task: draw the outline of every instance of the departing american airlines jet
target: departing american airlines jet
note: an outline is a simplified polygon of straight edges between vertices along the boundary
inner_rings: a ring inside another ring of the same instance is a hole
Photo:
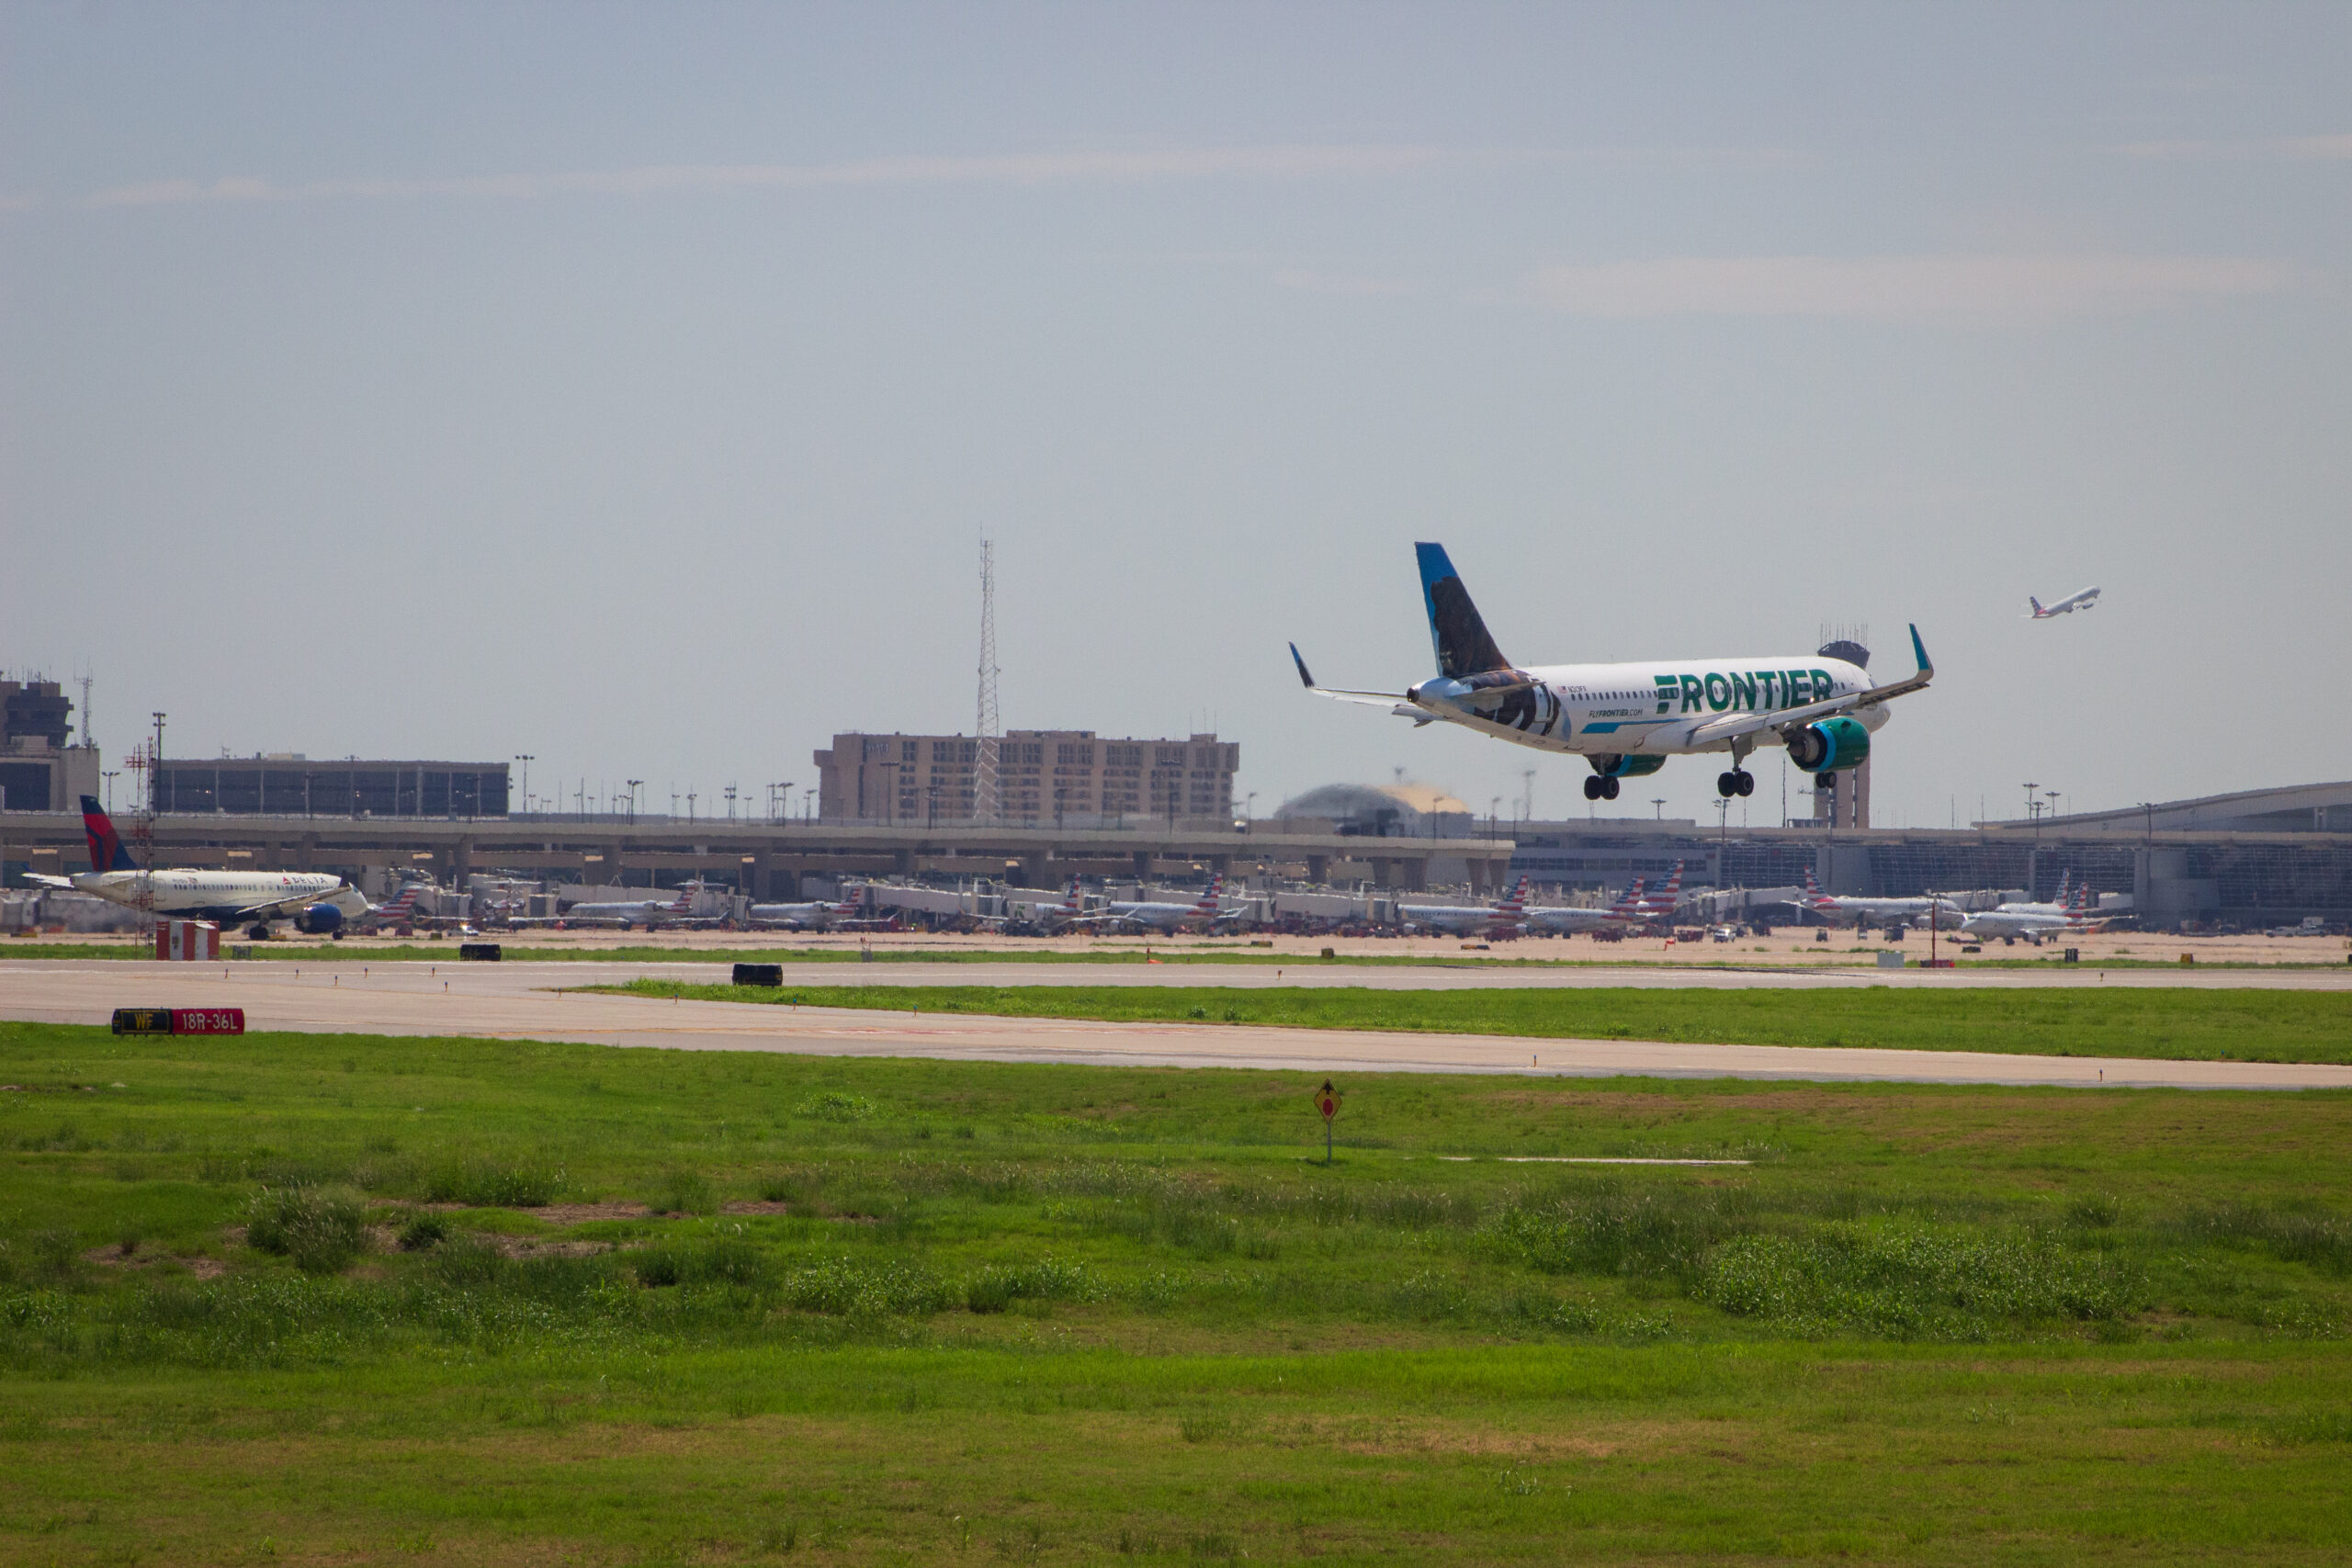
[[[2041,620],[2072,613],[2078,609],[2086,610],[2094,607],[2102,591],[2098,586],[2090,586],[2045,606],[2038,599],[2030,595],[2030,619]]]
[[[1655,773],[1671,754],[1728,751],[1733,764],[1716,781],[1722,796],[1750,795],[1755,779],[1741,764],[1758,745],[1783,745],[1801,772],[1826,776],[1860,763],[1869,754],[1871,734],[1889,718],[1888,700],[1927,687],[1935,672],[1914,626],[1915,675],[1874,687],[1860,665],[1822,655],[1519,667],[1503,658],[1441,545],[1416,544],[1439,675],[1400,694],[1329,689],[1315,683],[1295,643],[1290,647],[1299,677],[1308,691],[1340,700],[1386,706],[1420,725],[1442,720],[1528,747],[1584,756],[1594,773],[1584,782],[1587,799],[1615,799],[1623,779]]]

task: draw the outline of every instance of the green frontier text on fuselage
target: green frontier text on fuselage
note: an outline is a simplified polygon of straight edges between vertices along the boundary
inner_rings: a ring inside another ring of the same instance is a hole
[[[1679,696],[1680,713],[1738,711],[1769,711],[1802,705],[1834,695],[1838,685],[1826,671],[1801,670],[1654,676],[1659,716],[1671,713]]]

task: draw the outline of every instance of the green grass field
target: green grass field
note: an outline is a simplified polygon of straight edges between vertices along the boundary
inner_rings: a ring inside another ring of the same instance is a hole
[[[1991,1052],[2100,1057],[2352,1063],[2352,994],[2313,991],[2093,988],[1906,990],[1878,987],[1822,990],[1619,987],[1426,990],[1323,987],[1238,989],[1219,987],[734,987],[651,979],[580,989],[759,1004],[1130,1021],[1175,1021],[1567,1038]]]
[[[139,1040],[65,1026],[3,1024],[0,1036],[0,1561],[605,1562],[1781,1561],[2333,1562],[2352,1547],[2342,1479],[2352,1458],[2352,1234],[2341,1152],[2352,1143],[2352,1097],[1403,1076],[1351,1077],[1329,1168],[1303,1075],[892,1061],[349,1035]],[[1746,1160],[1692,1167],[1547,1165],[1564,1156]]]

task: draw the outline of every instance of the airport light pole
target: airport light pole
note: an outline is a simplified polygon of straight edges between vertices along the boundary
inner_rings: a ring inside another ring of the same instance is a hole
[[[113,809],[112,790],[112,781],[118,774],[118,771],[102,771],[102,776],[105,782],[106,804],[110,815]]]
[[[154,726],[154,745],[151,783],[150,812],[160,815],[164,804],[162,792],[162,766],[166,713],[155,710],[152,715]]]
[[[1662,808],[1665,802],[1665,797],[1654,797],[1655,815],[1657,820],[1662,822]]]
[[[725,788],[725,795],[728,805],[728,821],[731,824],[735,819],[735,806],[737,795],[737,786],[731,784]]]
[[[640,779],[630,779],[626,782],[629,791],[628,815],[628,825],[634,826],[637,805],[638,792],[644,782]]]
[[[516,754],[515,759],[522,766],[522,795],[525,814],[529,814],[530,799],[527,774],[528,763],[535,759],[534,754]]]

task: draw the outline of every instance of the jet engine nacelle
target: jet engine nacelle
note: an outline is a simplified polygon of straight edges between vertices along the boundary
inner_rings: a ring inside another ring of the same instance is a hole
[[[1598,754],[1589,759],[1596,773],[1603,777],[1619,778],[1641,777],[1657,773],[1666,764],[1666,756],[1657,754]]]
[[[1858,765],[1867,758],[1870,749],[1870,732],[1863,723],[1840,714],[1804,727],[1788,736],[1787,748],[1791,761],[1801,771],[1809,774],[1838,771]]]
[[[331,934],[339,931],[345,920],[344,911],[334,904],[322,902],[307,906],[295,918],[292,923],[297,931],[305,934]]]

